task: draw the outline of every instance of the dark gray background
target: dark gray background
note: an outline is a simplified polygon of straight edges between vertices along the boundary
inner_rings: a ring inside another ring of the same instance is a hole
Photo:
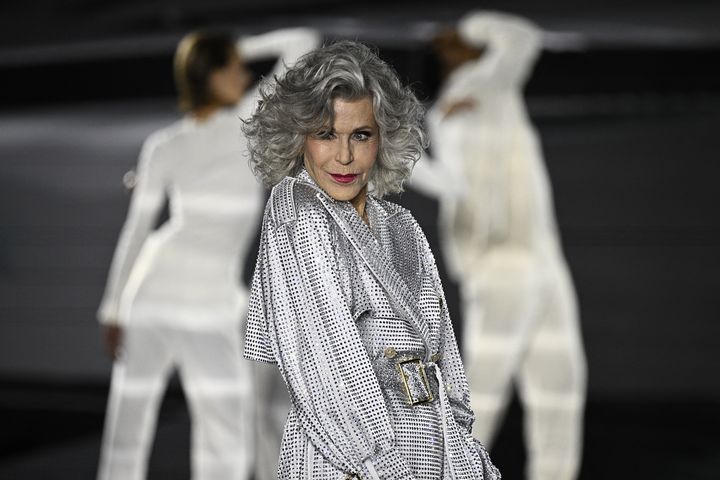
[[[313,25],[330,37],[353,37],[373,43],[428,104],[434,97],[439,80],[427,43],[432,31],[455,20],[470,7],[502,8],[529,16],[559,39],[542,57],[526,92],[531,114],[542,135],[565,250],[578,290],[589,371],[586,453],[582,478],[714,478],[720,466],[718,430],[720,325],[717,312],[720,223],[717,215],[720,134],[720,8],[716,2],[582,2],[439,2],[344,2],[266,0],[262,2],[45,1],[0,6],[0,333],[0,420],[7,426],[0,436],[0,478],[74,478],[93,469],[111,363],[104,357],[94,316],[128,200],[120,177],[134,166],[141,142],[150,132],[176,119],[171,78],[171,54],[177,39],[189,29],[210,24],[249,33],[286,25]],[[519,412],[514,405],[495,456],[505,462],[506,478],[519,478]],[[436,203],[410,190],[398,199],[419,217],[437,251]],[[160,436],[184,437],[187,425],[178,388],[172,387]],[[456,286],[445,280],[452,310],[460,329]],[[155,471],[163,471],[163,449],[154,455]],[[63,454],[72,439],[86,442]],[[268,65],[252,65],[259,75]]]

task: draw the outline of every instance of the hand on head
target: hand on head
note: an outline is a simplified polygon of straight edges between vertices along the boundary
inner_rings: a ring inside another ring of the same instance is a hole
[[[438,33],[433,39],[431,43],[432,49],[442,64],[444,77],[448,75],[457,68],[467,62],[479,59],[483,54],[487,47],[479,47],[471,45],[464,41],[457,29],[453,28],[449,28]]]
[[[103,331],[105,348],[108,355],[112,360],[118,360],[121,352],[123,340],[123,328],[116,324],[110,324],[105,326]]]

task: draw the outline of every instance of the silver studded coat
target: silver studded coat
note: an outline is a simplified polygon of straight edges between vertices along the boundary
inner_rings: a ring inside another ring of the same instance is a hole
[[[252,286],[244,356],[254,360],[277,363],[287,385],[292,403],[280,452],[279,477],[283,479],[415,479],[422,480],[500,479],[482,446],[469,435],[473,419],[466,381],[435,263],[422,230],[408,211],[390,202],[368,197],[369,228],[349,203],[331,200],[303,170],[296,178],[287,178],[274,188],[265,210],[261,244]],[[408,377],[402,382],[400,362],[409,359]],[[412,399],[425,395],[433,400],[411,405]],[[422,370],[422,378],[410,372],[416,367]]]

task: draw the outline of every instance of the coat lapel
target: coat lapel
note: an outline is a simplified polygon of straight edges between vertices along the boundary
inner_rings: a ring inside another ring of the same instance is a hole
[[[385,250],[363,222],[350,204],[346,202],[337,202],[328,198],[323,193],[317,196],[340,228],[341,232],[345,235],[387,294],[391,303],[397,310],[398,315],[407,320],[415,329],[425,345],[425,353],[428,357],[431,353],[430,335],[428,325],[418,311],[416,299],[409,289],[407,284],[388,257]],[[381,221],[375,224],[380,228],[380,235],[381,242],[384,235],[393,233]],[[387,221],[393,221],[391,216]]]
[[[311,185],[318,191],[318,198],[333,218],[340,230],[349,241],[385,291],[398,314],[407,320],[416,330],[426,347],[426,356],[431,356],[431,347],[428,324],[417,309],[417,295],[413,295],[411,287],[419,293],[420,271],[409,266],[419,264],[419,257],[414,236],[410,238],[402,238],[398,236],[399,230],[405,230],[399,225],[398,218],[401,214],[386,211],[373,197],[368,197],[369,215],[374,234],[363,221],[349,202],[336,201],[328,196],[314,181],[304,168],[297,176],[298,180]],[[396,264],[402,265],[403,275],[398,272]],[[413,245],[406,245],[411,241]]]

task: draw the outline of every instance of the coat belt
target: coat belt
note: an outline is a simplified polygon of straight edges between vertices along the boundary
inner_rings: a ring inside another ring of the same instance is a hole
[[[439,359],[439,355],[433,355],[431,361],[427,362],[423,361],[424,353],[416,351],[397,351],[391,348],[387,348],[382,356],[375,359],[374,366],[380,385],[384,389],[394,391],[404,397],[410,406],[432,402],[440,398],[439,391],[440,385],[435,371],[438,367],[436,363]]]

